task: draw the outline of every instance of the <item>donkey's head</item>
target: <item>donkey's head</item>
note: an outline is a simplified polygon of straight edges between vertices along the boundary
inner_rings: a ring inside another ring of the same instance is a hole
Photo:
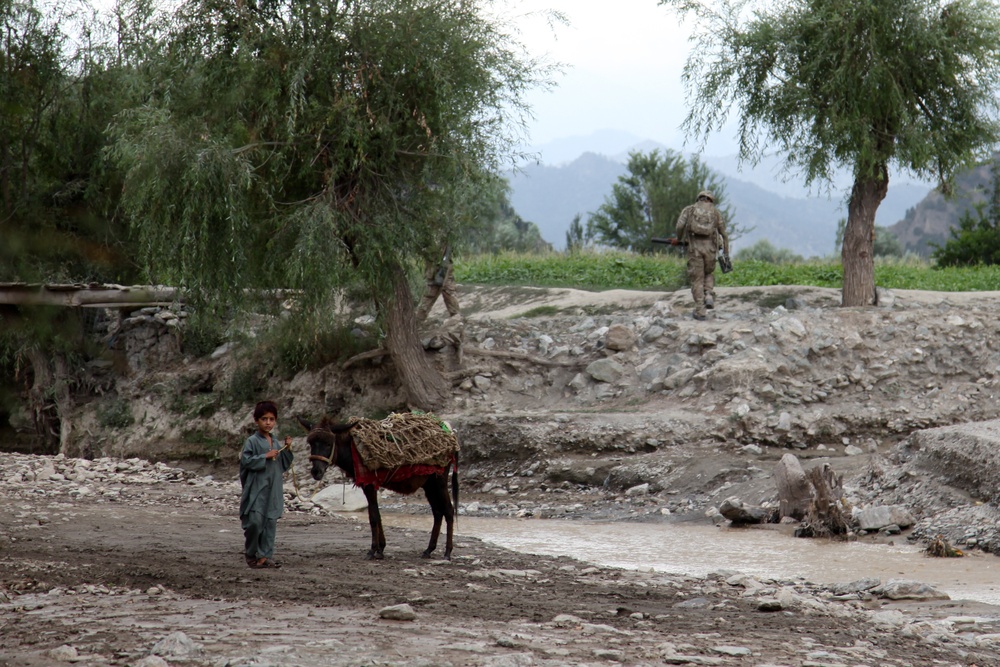
[[[330,465],[337,465],[353,476],[353,468],[350,450],[350,437],[349,433],[355,424],[343,424],[334,422],[324,417],[319,424],[313,424],[298,416],[297,421],[308,431],[307,442],[310,448],[310,454],[309,459],[312,463],[310,474],[316,481],[321,480]]]

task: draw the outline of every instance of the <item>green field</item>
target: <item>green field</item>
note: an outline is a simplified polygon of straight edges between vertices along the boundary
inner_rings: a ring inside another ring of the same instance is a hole
[[[685,265],[683,257],[668,255],[646,255],[610,251],[596,252],[533,254],[507,253],[458,258],[455,267],[456,280],[463,283],[493,285],[528,285],[550,287],[568,287],[593,290],[623,289],[673,290],[685,286]],[[876,285],[887,288],[938,291],[1000,291],[1000,266],[955,267],[937,268],[929,262],[917,259],[876,260]],[[734,262],[734,272],[727,274],[716,271],[717,286],[736,286],[799,285],[842,288],[842,268],[839,261],[813,260],[799,263],[775,264],[758,261]]]

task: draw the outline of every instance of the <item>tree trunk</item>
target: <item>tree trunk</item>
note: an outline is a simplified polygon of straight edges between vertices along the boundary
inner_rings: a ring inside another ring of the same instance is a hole
[[[414,315],[413,300],[405,273],[400,265],[392,268],[394,293],[390,302],[383,305],[387,323],[386,346],[397,370],[403,390],[411,407],[429,411],[442,407],[450,391],[450,384],[432,363],[421,344]]]
[[[70,374],[68,366],[63,358],[58,355],[51,357],[38,348],[29,348],[27,353],[32,369],[33,381],[29,392],[29,402],[37,434],[43,439],[45,452],[54,453],[65,453],[65,449],[69,441],[71,428],[69,418],[72,405],[72,399],[70,391]]]
[[[877,175],[856,178],[853,186],[848,209],[848,218],[842,248],[843,281],[842,306],[872,306],[877,302],[874,274],[874,257],[875,215],[878,207],[886,195],[888,184],[888,171],[884,164],[868,172]]]

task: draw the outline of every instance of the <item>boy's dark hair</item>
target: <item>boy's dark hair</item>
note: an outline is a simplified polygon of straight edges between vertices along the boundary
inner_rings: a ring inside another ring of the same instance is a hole
[[[253,413],[254,420],[257,421],[266,414],[271,413],[277,418],[278,412],[276,405],[270,401],[261,401],[256,404]]]

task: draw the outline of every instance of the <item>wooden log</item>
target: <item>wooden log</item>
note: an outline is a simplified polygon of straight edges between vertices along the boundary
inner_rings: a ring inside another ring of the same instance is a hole
[[[0,304],[9,305],[31,305],[98,308],[99,307],[112,308],[146,306],[166,306],[175,302],[179,295],[177,288],[160,286],[127,286],[96,284],[74,284],[50,285],[19,283],[0,284]]]

